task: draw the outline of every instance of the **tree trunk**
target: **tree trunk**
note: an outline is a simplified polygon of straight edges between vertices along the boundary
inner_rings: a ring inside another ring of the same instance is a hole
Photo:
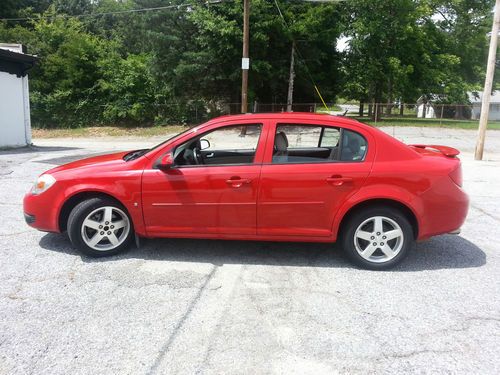
[[[359,116],[362,117],[363,117],[364,113],[364,102],[362,101],[360,101],[359,108]]]
[[[373,110],[373,106],[372,103],[369,103],[368,106],[368,117],[372,117]]]
[[[400,104],[399,113],[402,118],[404,115],[404,103],[401,102]]]

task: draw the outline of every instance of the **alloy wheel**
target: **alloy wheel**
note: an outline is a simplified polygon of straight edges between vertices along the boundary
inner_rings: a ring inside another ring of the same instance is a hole
[[[111,250],[119,246],[126,240],[130,230],[130,222],[128,216],[119,208],[111,206],[105,206],[94,210],[84,218],[81,228],[82,238],[86,245],[95,250],[100,251],[106,251]]]
[[[373,216],[362,222],[357,228],[354,234],[354,241],[355,249],[361,257],[370,262],[379,263],[383,263],[389,261],[397,256],[403,247],[404,241],[404,235],[403,231],[398,223],[392,219],[384,216]]]

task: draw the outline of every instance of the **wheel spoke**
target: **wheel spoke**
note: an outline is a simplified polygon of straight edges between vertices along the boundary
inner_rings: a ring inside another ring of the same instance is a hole
[[[95,230],[99,230],[99,227],[100,223],[94,220],[87,218],[84,222],[83,224],[84,226]]]
[[[393,257],[394,253],[390,246],[386,244],[384,246],[380,247],[381,251],[388,257],[391,258]]]
[[[107,236],[107,237],[113,246],[117,246],[119,243],[119,241],[117,237],[113,232],[112,234],[108,235]]]
[[[98,232],[96,232],[94,236],[88,241],[88,245],[92,247],[98,244],[103,238],[103,236]]]
[[[367,241],[371,241],[372,233],[366,231],[360,230],[359,229],[356,233],[356,237]]]
[[[402,231],[399,229],[395,229],[390,231],[384,233],[384,234],[387,238],[385,239],[388,241],[402,236]]]
[[[383,231],[383,222],[382,217],[377,216],[377,217],[374,218],[374,232],[378,233],[382,233]]]
[[[113,222],[112,225],[114,226],[114,230],[115,230],[125,227],[127,224],[128,223],[124,220],[118,220],[120,221]]]
[[[103,220],[105,222],[111,223],[113,210],[112,207],[105,207],[104,211],[104,215]]]
[[[362,253],[363,257],[368,258],[376,251],[377,247],[372,245],[373,244],[369,244],[363,251]]]

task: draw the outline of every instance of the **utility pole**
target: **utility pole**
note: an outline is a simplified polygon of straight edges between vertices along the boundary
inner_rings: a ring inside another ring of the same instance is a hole
[[[293,98],[294,82],[295,74],[294,66],[295,44],[295,40],[292,42],[291,55],[290,65],[289,78],[288,92],[287,99],[287,112],[291,112],[292,110]]]
[[[482,160],[484,148],[485,138],[488,120],[491,95],[495,68],[496,64],[496,58],[498,35],[500,23],[500,0],[496,0],[495,10],[489,49],[487,68],[483,94],[478,133],[478,137],[475,152],[475,160]]]
[[[249,22],[250,4],[250,0],[244,0],[243,31],[243,45],[242,68],[242,82],[241,105],[241,113],[247,113],[248,105],[248,81],[249,59]]]

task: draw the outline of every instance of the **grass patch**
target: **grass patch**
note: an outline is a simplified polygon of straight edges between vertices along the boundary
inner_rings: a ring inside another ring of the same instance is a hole
[[[356,117],[356,119],[367,124],[378,127],[385,126],[417,127],[438,127],[445,128],[468,129],[478,129],[479,121],[477,120],[463,120],[441,119],[443,120],[435,119],[411,118],[392,118],[388,119],[386,118],[376,122],[366,117]],[[500,130],[500,121],[489,121],[488,125],[488,129],[495,130]]]
[[[32,138],[68,138],[89,137],[93,138],[98,137],[121,136],[149,137],[154,136],[163,136],[163,135],[179,133],[187,129],[187,126],[177,125],[171,125],[167,126],[141,127],[135,127],[131,128],[127,127],[110,126],[96,127],[88,127],[65,129],[46,129],[32,128]]]

